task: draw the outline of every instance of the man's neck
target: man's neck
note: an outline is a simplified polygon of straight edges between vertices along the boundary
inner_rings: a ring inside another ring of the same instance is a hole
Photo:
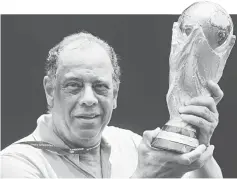
[[[80,163],[86,167],[89,171],[93,173],[94,176],[96,176],[96,178],[102,178],[102,168],[101,161],[100,148],[100,144],[99,146],[95,148],[84,153],[79,154],[79,159]],[[65,145],[72,149],[82,147],[70,143],[64,136],[60,135],[59,130],[58,132],[56,128],[53,124],[53,132],[62,140]]]
[[[83,153],[79,155],[79,159],[80,163],[87,167],[96,177],[101,178],[102,178],[102,172],[101,168],[102,170],[101,162],[100,147],[97,148],[92,150],[85,153]]]

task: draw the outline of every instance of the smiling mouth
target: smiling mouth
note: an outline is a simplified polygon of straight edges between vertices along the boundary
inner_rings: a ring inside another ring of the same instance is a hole
[[[100,115],[95,114],[91,114],[89,115],[81,115],[75,117],[77,118],[86,119],[90,120],[88,119],[93,119],[99,117]]]

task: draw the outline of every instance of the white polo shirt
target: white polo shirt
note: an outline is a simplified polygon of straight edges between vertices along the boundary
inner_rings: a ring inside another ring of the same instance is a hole
[[[68,148],[54,133],[52,130],[52,124],[51,115],[46,114],[39,117],[37,121],[37,127],[33,133],[9,146],[0,152],[1,158],[1,177],[4,178],[10,177],[15,178],[67,178],[77,178],[94,177],[90,170],[81,164],[79,158],[79,154],[62,154],[36,148],[29,145],[21,144],[15,144],[24,141],[42,141],[47,142],[59,147]],[[116,177],[131,177],[136,168],[138,160],[137,149],[142,137],[128,130],[110,126],[105,128],[102,136],[101,147],[102,168],[103,178]]]

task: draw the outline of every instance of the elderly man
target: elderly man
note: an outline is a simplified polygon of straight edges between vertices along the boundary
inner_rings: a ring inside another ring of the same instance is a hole
[[[116,55],[112,47],[100,39],[88,33],[77,33],[64,38],[60,43],[50,50],[46,66],[46,75],[43,81],[46,97],[49,109],[49,114],[41,115],[37,121],[37,126],[33,133],[26,137],[18,141],[1,151],[1,158],[2,166],[1,173],[2,177],[33,178],[73,178],[88,177],[92,178],[125,177],[149,178],[170,177],[222,177],[222,172],[212,156],[214,147],[209,145],[212,134],[218,122],[218,114],[216,105],[222,97],[223,93],[217,84],[210,82],[209,86],[214,98],[208,97],[195,98],[188,102],[187,106],[180,110],[184,120],[200,128],[200,133],[199,140],[201,145],[189,153],[185,154],[178,154],[163,150],[156,149],[151,146],[152,139],[158,134],[159,128],[152,131],[145,131],[142,137],[128,130],[108,126],[113,111],[117,106],[117,100],[119,88],[120,69],[118,64]]]

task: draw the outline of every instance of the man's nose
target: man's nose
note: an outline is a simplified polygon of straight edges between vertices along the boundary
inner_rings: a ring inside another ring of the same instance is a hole
[[[94,92],[91,86],[85,86],[84,91],[84,92],[81,97],[80,101],[80,105],[92,106],[98,103],[98,101],[94,94]]]

